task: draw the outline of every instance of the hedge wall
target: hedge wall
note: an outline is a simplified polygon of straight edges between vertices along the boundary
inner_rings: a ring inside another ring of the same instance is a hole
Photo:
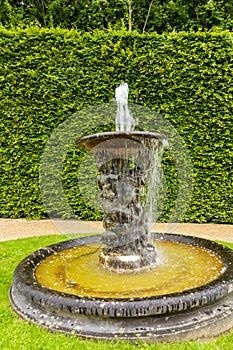
[[[233,161],[232,121],[233,93],[232,72],[233,34],[226,32],[173,33],[165,35],[141,35],[136,33],[118,32],[87,34],[83,35],[73,30],[69,31],[56,29],[45,30],[34,28],[26,30],[8,31],[2,28],[0,32],[0,100],[1,108],[0,135],[1,139],[0,150],[0,186],[1,190],[0,207],[0,217],[23,218],[43,218],[47,215],[42,201],[39,184],[39,168],[46,144],[55,130],[63,137],[68,128],[74,140],[76,134],[92,132],[96,130],[109,130],[113,129],[112,104],[115,88],[123,81],[129,82],[131,103],[143,105],[165,117],[184,141],[192,162],[194,183],[190,206],[182,221],[191,222],[206,222],[233,223],[232,159]],[[88,205],[80,192],[77,180],[77,165],[83,158],[83,152],[67,142],[67,154],[60,170],[63,174],[64,195],[74,211],[82,219],[100,219],[100,212]],[[173,157],[167,150],[163,163],[166,175],[168,197],[160,221],[167,220],[174,205],[177,192],[177,175]],[[50,193],[51,215],[58,216],[62,215],[67,216],[66,208],[53,209],[53,200],[58,203],[60,198],[56,198],[56,166],[51,156],[51,167],[55,172],[46,180],[54,183],[54,193]],[[96,128],[91,114],[96,113],[94,106],[104,104],[111,109],[111,113],[98,119]],[[66,126],[62,132],[67,119],[72,127]],[[77,111],[86,110],[82,117]],[[59,139],[56,144],[59,150]]]

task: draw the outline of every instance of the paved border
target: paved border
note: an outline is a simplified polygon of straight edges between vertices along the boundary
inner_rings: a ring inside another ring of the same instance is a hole
[[[73,220],[37,220],[15,219],[0,219],[0,241],[14,240],[15,239],[28,237],[45,235],[72,234],[79,234],[102,233],[103,229],[102,222],[79,221]],[[182,234],[204,238],[214,240],[218,240],[226,242],[233,243],[233,225],[217,224],[194,224],[190,223],[174,224],[167,224],[154,224],[152,231],[155,232],[162,232]]]

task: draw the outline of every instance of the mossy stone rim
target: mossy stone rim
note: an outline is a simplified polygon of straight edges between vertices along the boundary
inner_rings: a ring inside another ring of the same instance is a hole
[[[153,234],[153,239],[160,239],[194,245],[211,251],[219,256],[225,266],[223,273],[216,279],[200,287],[177,293],[167,294],[159,296],[138,298],[121,298],[117,299],[109,298],[96,298],[79,296],[51,290],[40,285],[37,281],[34,272],[39,263],[50,255],[63,250],[86,244],[100,242],[100,236],[90,236],[66,241],[54,244],[36,251],[28,256],[18,264],[15,270],[13,285],[14,289],[34,304],[51,309],[52,310],[69,312],[73,314],[79,314],[99,316],[123,317],[147,316],[177,313],[210,305],[231,293],[233,290],[233,250],[214,242],[204,239],[193,237],[174,234],[157,233]]]

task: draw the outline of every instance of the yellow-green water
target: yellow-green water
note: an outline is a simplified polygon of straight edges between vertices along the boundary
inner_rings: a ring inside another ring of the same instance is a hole
[[[106,269],[99,263],[100,244],[93,244],[80,246],[62,251],[50,256],[40,263],[36,270],[35,274],[38,282],[45,287],[58,291],[76,295],[103,298],[131,298],[157,296],[165,294],[179,292],[200,286],[209,282],[217,278],[221,273],[224,267],[218,256],[211,252],[202,248],[186,244],[167,241],[155,241],[159,257],[159,263],[156,267],[138,272],[117,273]]]

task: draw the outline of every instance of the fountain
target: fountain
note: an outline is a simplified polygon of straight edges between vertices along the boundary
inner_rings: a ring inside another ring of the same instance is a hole
[[[77,141],[77,145],[94,154],[98,171],[97,182],[99,193],[99,198],[104,214],[103,222],[105,231],[101,236],[92,236],[65,241],[40,249],[27,257],[16,267],[10,293],[10,300],[15,311],[25,319],[51,330],[75,334],[80,336],[107,339],[140,339],[154,341],[169,341],[216,336],[230,329],[233,325],[233,251],[217,243],[203,239],[172,234],[150,233],[153,209],[159,193],[160,163],[164,147],[169,146],[166,137],[158,133],[151,132],[133,131],[136,123],[128,108],[128,84],[122,83],[116,90],[117,111],[115,132],[107,132],[84,136]]]

